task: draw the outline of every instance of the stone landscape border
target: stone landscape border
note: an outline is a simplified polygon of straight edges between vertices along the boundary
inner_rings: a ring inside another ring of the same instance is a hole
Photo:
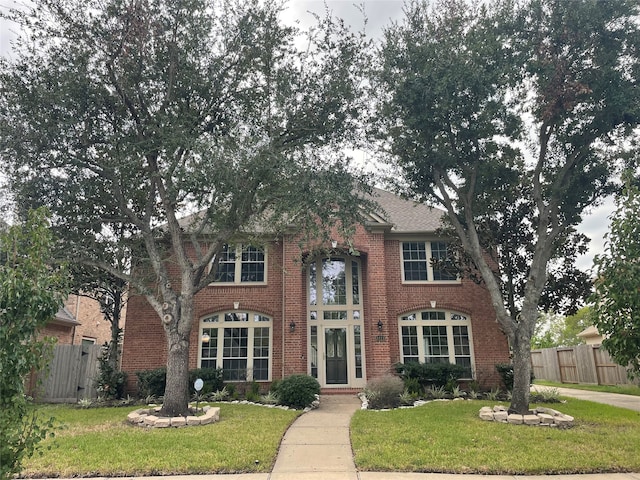
[[[539,407],[533,410],[527,415],[513,414],[509,414],[507,409],[503,406],[498,405],[492,408],[487,406],[481,408],[479,416],[482,420],[513,424],[518,424],[534,426],[543,426],[561,428],[569,428],[573,426],[574,422],[574,417],[562,413],[551,408]]]
[[[164,417],[156,415],[162,408],[158,407],[140,409],[130,412],[127,416],[127,420],[130,424],[141,427],[158,428],[179,427],[205,425],[219,421],[220,415],[220,407],[215,407],[206,406],[201,409],[204,415],[197,415],[170,417]]]

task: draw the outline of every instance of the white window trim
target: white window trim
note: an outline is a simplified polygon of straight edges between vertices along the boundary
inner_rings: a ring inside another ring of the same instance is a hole
[[[224,358],[223,354],[224,350],[224,328],[248,328],[247,347],[247,376],[245,380],[224,380],[229,383],[248,381],[253,381],[253,363],[254,333],[256,328],[269,328],[269,348],[268,367],[269,373],[267,379],[256,380],[256,382],[264,382],[271,381],[273,376],[273,369],[272,365],[273,357],[273,319],[268,315],[255,311],[232,311],[224,311],[205,316],[199,321],[198,342],[198,368],[202,368],[202,355],[203,333],[204,328],[218,330],[218,340],[216,360],[216,368],[222,368]],[[246,322],[225,321],[225,314],[235,314],[241,313],[249,315],[249,320]],[[253,320],[255,314],[270,320],[257,322]],[[216,322],[208,322],[207,320],[217,315],[220,319]],[[211,359],[208,357],[203,360]]]
[[[316,304],[311,303],[309,279],[311,270],[311,264],[306,268],[307,314],[307,346],[308,356],[307,368],[308,374],[312,376],[312,365],[313,355],[311,343],[311,328],[316,326],[317,338],[317,356],[316,360],[318,372],[316,378],[322,387],[335,388],[337,384],[326,384],[325,330],[329,328],[346,328],[346,346],[348,354],[347,367],[347,385],[339,384],[337,388],[364,388],[367,377],[366,363],[365,312],[363,284],[363,269],[361,260],[347,255],[331,255],[324,257],[319,257],[313,260],[316,268]],[[322,301],[322,264],[325,259],[339,259],[345,261],[345,274],[347,278],[346,289],[346,304],[330,304],[325,305]],[[356,377],[355,338],[355,326],[360,327],[360,341],[361,377]],[[357,263],[358,273],[358,287],[359,303],[353,304],[353,271],[351,262]],[[338,311],[346,311],[346,318],[341,320],[324,319],[324,312],[335,312]],[[311,312],[316,312],[316,318],[312,321]],[[358,317],[353,316],[355,311],[359,312]]]
[[[399,240],[399,250],[401,269],[401,283],[411,285],[437,284],[448,285],[453,285],[460,284],[461,280],[459,276],[453,280],[433,280],[434,276],[433,267],[430,261],[432,257],[431,248],[431,242],[443,242],[448,243],[448,241],[444,239],[434,238],[407,238]],[[404,252],[403,245],[406,243],[424,243],[427,247],[426,251],[427,257],[426,261],[427,265],[427,280],[405,280],[405,269]]]
[[[212,286],[224,287],[235,286],[264,286],[268,284],[268,250],[267,246],[237,243],[232,245],[235,247],[235,260],[234,264],[235,270],[233,282],[227,282],[215,280],[208,285]],[[264,281],[241,281],[242,257],[242,249],[246,246],[250,246],[262,248],[264,257]],[[213,265],[213,260],[210,267]]]
[[[436,309],[426,309],[422,310],[408,312],[399,316],[398,321],[398,328],[400,355],[402,363],[405,363],[403,348],[402,326],[416,326],[418,337],[418,354],[419,362],[423,363],[426,356],[424,349],[424,345],[422,331],[422,326],[446,326],[449,357],[449,362],[455,364],[455,349],[453,331],[453,326],[466,326],[469,343],[470,358],[472,377],[468,378],[462,378],[462,380],[470,380],[475,374],[475,355],[473,345],[473,335],[471,321],[470,317],[466,314],[455,311]],[[445,320],[422,320],[422,312],[435,312],[437,311],[445,311]],[[460,315],[466,318],[465,320],[452,320],[452,315]],[[404,320],[403,318],[412,315],[416,315],[416,320]]]

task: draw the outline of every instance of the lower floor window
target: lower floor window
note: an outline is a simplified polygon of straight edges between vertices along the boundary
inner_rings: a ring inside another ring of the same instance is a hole
[[[224,380],[231,381],[270,380],[270,350],[271,338],[270,318],[260,314],[248,312],[242,313],[234,312],[213,315],[202,320],[200,324],[200,367],[205,368],[222,368]]]
[[[424,311],[422,312],[414,312],[400,317],[401,349],[403,363],[415,362],[434,363],[451,363],[459,365],[465,368],[465,378],[472,378],[472,351],[470,337],[471,328],[469,319],[464,315],[456,313],[440,311]]]

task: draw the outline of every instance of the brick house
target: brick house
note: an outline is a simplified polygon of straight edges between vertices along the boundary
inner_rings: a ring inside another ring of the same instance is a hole
[[[74,343],[75,331],[80,324],[80,323],[70,311],[65,306],[58,311],[54,317],[39,332],[39,337],[52,337],[57,339],[57,344],[64,345],[70,345]]]
[[[468,376],[489,387],[499,383],[494,364],[509,361],[508,343],[498,324],[486,290],[468,279],[461,279],[431,265],[431,259],[445,255],[448,244],[435,233],[441,223],[443,211],[402,199],[388,192],[377,190],[375,198],[381,210],[369,214],[348,244],[337,236],[327,245],[314,245],[301,252],[297,239],[284,236],[261,247],[239,244],[226,248],[218,268],[218,280],[196,295],[196,317],[190,339],[190,367],[222,367],[227,380],[268,382],[296,373],[307,373],[317,378],[324,391],[355,391],[364,388],[368,380],[389,373],[395,363],[412,361],[457,363],[467,367]],[[129,298],[121,368],[129,373],[129,392],[135,393],[135,372],[166,365],[166,341],[161,322],[143,296]]]
[[[58,311],[53,319],[47,323],[40,333],[43,336],[56,337],[58,345],[102,345],[111,340],[111,325],[102,312],[98,301],[86,296],[70,294],[65,301],[63,307]],[[125,312],[123,312],[120,328],[124,327]]]

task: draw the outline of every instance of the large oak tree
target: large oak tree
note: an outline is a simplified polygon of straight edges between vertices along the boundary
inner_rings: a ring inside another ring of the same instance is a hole
[[[7,13],[22,28],[11,56],[0,64],[0,151],[14,194],[23,202],[48,204],[54,215],[54,227],[66,237],[66,255],[129,282],[154,308],[167,336],[167,382],[163,412],[169,416],[188,412],[188,365],[189,337],[194,320],[194,296],[214,279],[216,261],[225,245],[257,231],[273,234],[291,227],[318,234],[334,222],[346,227],[359,215],[361,181],[352,174],[341,148],[358,136],[365,39],[331,16],[322,17],[305,32],[282,23],[283,4],[270,0],[261,2],[196,0],[106,0],[98,3],[75,0],[38,0],[31,9]],[[111,251],[127,252],[129,267],[118,268],[108,256]],[[179,217],[190,212],[189,222],[180,222]]]
[[[638,122],[639,26],[637,1],[543,0],[472,2],[453,0],[429,2],[414,0],[406,5],[406,20],[385,30],[375,82],[379,99],[379,137],[398,167],[399,182],[410,196],[442,205],[478,278],[486,285],[499,322],[513,350],[514,386],[510,410],[522,413],[529,409],[530,345],[547,285],[557,278],[549,273],[554,262],[562,262],[563,250],[581,244],[574,231],[584,212],[610,190],[610,181],[618,148]],[[514,251],[520,260],[513,262]]]

